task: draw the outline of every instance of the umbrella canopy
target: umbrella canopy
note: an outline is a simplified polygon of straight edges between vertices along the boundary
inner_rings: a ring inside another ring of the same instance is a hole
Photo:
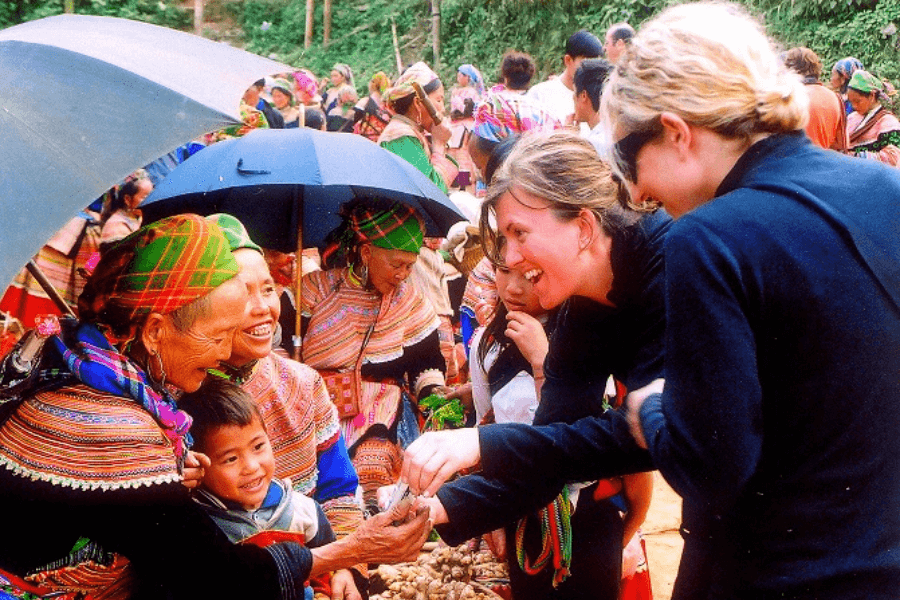
[[[187,33],[123,19],[77,15],[60,15],[0,30],[0,200],[4,209],[0,240],[0,282],[7,283],[51,235],[86,205],[131,172],[205,133],[240,122],[239,103],[245,89],[263,76],[293,70],[289,66]]]
[[[337,213],[341,204],[359,196],[376,196],[401,201],[415,208],[425,221],[427,235],[441,237],[455,223],[466,219],[442,191],[411,164],[361,136],[300,128],[281,130],[254,130],[243,137],[214,144],[196,154],[169,174],[141,206],[146,222],[181,212],[204,214],[225,212],[241,219],[254,241],[263,246],[285,252],[296,251],[300,225],[305,247],[321,246],[327,234],[342,222]]]

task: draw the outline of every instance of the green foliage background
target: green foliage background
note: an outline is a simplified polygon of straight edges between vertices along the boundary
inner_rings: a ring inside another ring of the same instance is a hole
[[[322,0],[316,0],[314,44],[306,51],[303,46],[306,0],[207,0],[206,15],[234,22],[237,32],[207,31],[210,36],[223,37],[261,55],[271,55],[290,64],[307,67],[324,77],[336,61],[352,65],[360,92],[364,92],[367,79],[379,69],[397,75],[390,25],[396,22],[403,61],[407,64],[421,59],[434,63],[431,47],[431,2],[427,0],[333,0],[332,41],[327,47],[322,45]],[[560,70],[562,49],[568,34],[584,27],[602,36],[609,24],[623,20],[638,25],[674,1],[664,0],[442,0],[441,74],[449,87],[458,64],[469,62],[479,67],[490,82],[496,79],[501,54],[510,47],[530,53],[537,61],[539,79]],[[741,0],[744,5],[764,20],[771,35],[786,48],[803,44],[815,50],[822,59],[827,80],[829,67],[842,56],[856,56],[874,73],[895,83],[900,79],[900,34],[900,0]],[[187,30],[192,23],[191,2],[180,5],[174,0],[75,0],[76,12],[122,16]],[[14,0],[0,3],[0,27],[62,12],[62,0]]]

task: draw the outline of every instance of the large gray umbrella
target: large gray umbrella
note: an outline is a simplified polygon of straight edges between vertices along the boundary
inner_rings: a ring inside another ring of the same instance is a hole
[[[0,290],[53,233],[79,210],[131,172],[204,133],[240,122],[239,101],[251,83],[269,74],[291,71],[291,67],[201,37],[153,25],[116,18],[64,14],[0,30],[0,259]]]

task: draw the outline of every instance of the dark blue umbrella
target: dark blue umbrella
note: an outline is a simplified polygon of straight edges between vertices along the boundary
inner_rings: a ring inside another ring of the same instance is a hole
[[[243,137],[214,144],[193,156],[169,174],[142,205],[145,223],[182,211],[205,215],[220,212],[232,214],[244,223],[252,239],[262,246],[286,252],[297,251],[299,232],[304,247],[321,246],[327,234],[341,223],[338,211],[342,204],[356,197],[373,196],[401,201],[416,209],[425,222],[428,235],[442,237],[453,223],[466,220],[445,194],[429,179],[409,163],[363,137],[344,133],[332,133],[301,128],[280,130],[255,130]]]

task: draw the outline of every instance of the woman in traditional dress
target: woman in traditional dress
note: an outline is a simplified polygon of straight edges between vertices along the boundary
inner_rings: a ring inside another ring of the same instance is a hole
[[[273,339],[281,310],[278,290],[261,248],[252,241],[241,223],[231,215],[219,214],[208,218],[221,228],[240,268],[239,278],[247,287],[248,301],[243,321],[234,336],[231,355],[216,372],[241,385],[253,398],[259,409],[272,445],[275,461],[275,476],[281,479],[290,478],[295,490],[314,498],[320,504],[338,539],[351,534],[362,522],[364,516],[355,498],[358,480],[341,435],[336,411],[322,379],[315,370],[303,364],[281,357],[273,351]],[[349,571],[338,571],[332,578],[333,598],[354,598],[358,588],[364,591],[368,588],[366,565],[362,564]]]
[[[534,492],[549,479],[576,481],[604,474],[606,464],[637,470],[648,457],[683,498],[684,551],[672,598],[741,598],[894,599],[900,586],[900,435],[900,276],[900,221],[895,217],[900,196],[900,174],[896,169],[815,147],[803,131],[808,117],[808,97],[799,79],[784,66],[761,25],[733,4],[699,2],[669,7],[640,28],[606,83],[600,109],[614,145],[608,156],[636,203],[655,198],[676,218],[665,241],[665,381],[629,393],[627,415],[523,431],[510,425],[420,439],[403,464],[412,489],[434,492],[444,473],[481,458],[482,472],[514,490]],[[506,261],[531,274],[544,306],[551,306],[582,270],[562,248],[576,249],[591,239],[590,229],[570,226],[551,239],[536,229],[540,213],[515,218],[500,205],[497,223],[522,259]],[[450,463],[439,448],[441,440],[452,443]],[[634,453],[627,430],[649,454]]]
[[[864,68],[862,62],[853,57],[847,57],[836,62],[832,69],[830,81],[831,87],[834,91],[840,94],[844,103],[845,110],[848,115],[853,112],[853,108],[847,97],[847,90],[850,79],[855,71]]]
[[[406,281],[423,243],[423,227],[414,210],[403,204],[362,198],[342,208],[343,225],[330,234],[330,242],[322,256],[327,270],[310,273],[303,278],[301,307],[309,319],[302,345],[303,362],[325,374],[328,383],[358,374],[342,391],[355,396],[354,406],[344,407],[344,397],[332,387],[340,418],[341,431],[357,471],[368,508],[377,507],[377,487],[395,483],[400,469],[400,445],[407,446],[419,433],[414,399],[421,399],[444,385],[445,362],[440,350],[438,329],[440,321],[434,309],[417,288]]]
[[[331,87],[327,89],[323,102],[323,109],[327,117],[329,131],[336,131],[342,128],[347,121],[353,114],[353,107],[358,100],[358,96],[353,79],[353,74],[349,66],[345,64],[339,63],[333,66],[330,76]]]
[[[879,102],[883,97],[883,84],[878,78],[862,69],[855,71],[848,84],[847,96],[854,110],[847,118],[847,130],[850,152],[855,156],[877,161],[894,166],[900,165],[900,121]]]
[[[0,427],[0,514],[5,515],[0,567],[45,587],[46,593],[77,592],[108,598],[302,598],[306,578],[363,561],[413,559],[428,533],[424,516],[396,529],[390,524],[397,516],[368,521],[349,537],[313,551],[288,541],[263,548],[232,545],[190,498],[187,480],[195,486],[202,473],[202,462],[189,452],[191,418],[177,409],[168,387],[196,391],[212,368],[231,354],[232,336],[242,321],[247,300],[245,285],[237,278],[238,266],[219,227],[195,215],[180,215],[149,225],[117,244],[101,258],[79,301],[80,323],[64,324],[62,334],[49,338],[34,376],[5,396],[15,398]]]
[[[458,173],[458,166],[447,154],[447,143],[450,138],[449,121],[435,122],[424,102],[416,94],[413,83],[418,83],[440,117],[444,109],[444,88],[438,76],[423,62],[418,62],[405,71],[386,95],[388,105],[395,114],[378,139],[380,145],[409,162],[433,181],[445,194]]]
[[[355,122],[353,132],[376,142],[392,116],[385,107],[384,95],[390,86],[390,79],[384,72],[378,71],[369,82],[369,95],[358,102],[354,108],[355,116]]]
[[[102,228],[101,233],[101,251],[105,250],[112,244],[126,237],[139,229],[142,223],[142,214],[139,205],[153,191],[153,185],[146,171],[142,169],[129,176],[115,191],[108,205],[104,206],[101,215]]]
[[[298,127],[299,111],[295,104],[295,100],[292,90],[293,86],[285,79],[278,79],[275,80],[271,88],[271,95],[273,103],[284,119],[285,128],[289,128]]]

